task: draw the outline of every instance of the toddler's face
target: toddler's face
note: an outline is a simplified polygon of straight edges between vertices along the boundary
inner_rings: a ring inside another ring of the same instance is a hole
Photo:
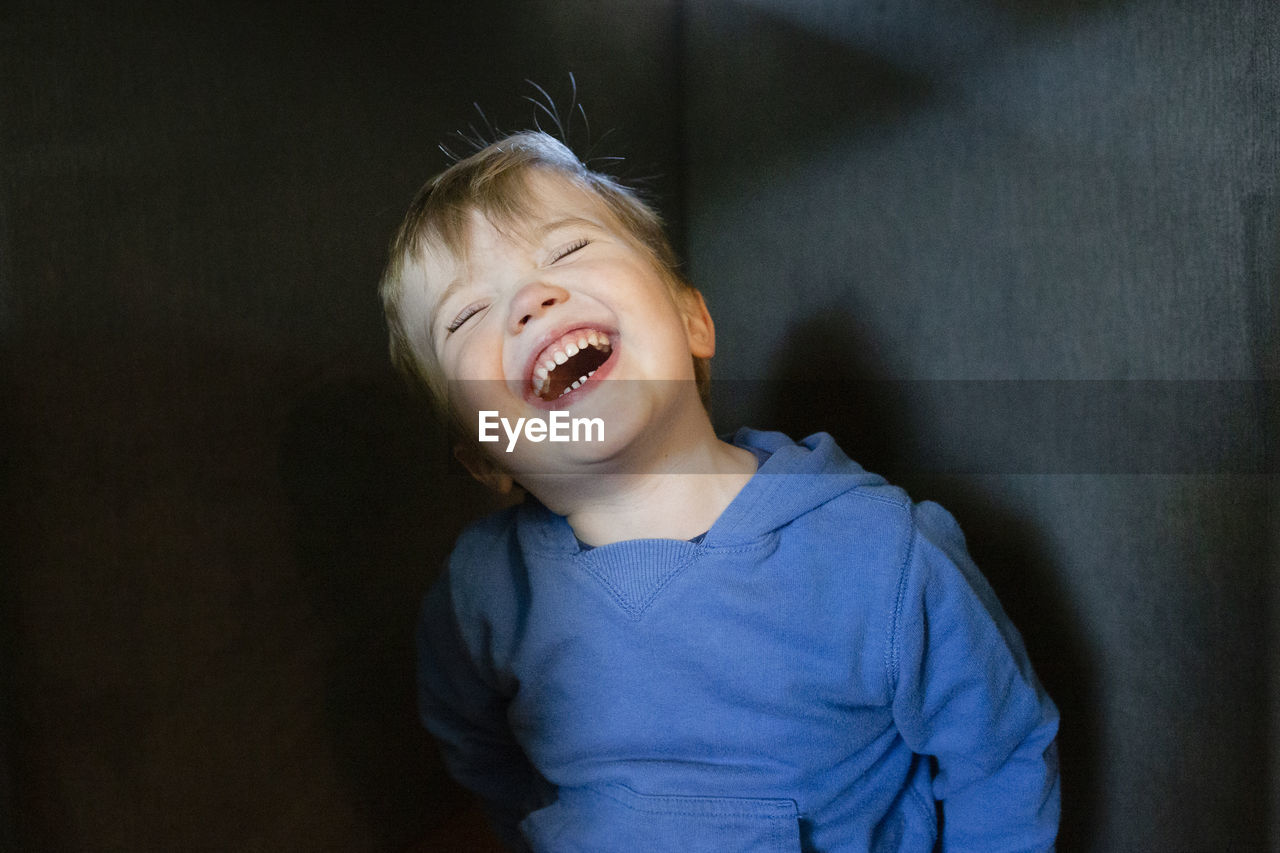
[[[698,294],[676,292],[668,284],[649,255],[630,239],[597,199],[553,175],[534,172],[529,178],[537,202],[532,216],[511,231],[501,231],[476,211],[472,214],[465,260],[434,246],[406,282],[405,309],[412,328],[430,329],[430,345],[449,385],[450,402],[464,424],[476,424],[479,410],[495,410],[513,422],[519,417],[546,417],[551,410],[571,408],[573,417],[601,417],[606,421],[603,445],[552,446],[524,443],[526,452],[585,454],[584,458],[616,452],[633,432],[656,426],[674,394],[696,393],[691,356],[710,358],[715,337]],[[520,467],[515,456],[500,452],[494,456],[507,470]]]

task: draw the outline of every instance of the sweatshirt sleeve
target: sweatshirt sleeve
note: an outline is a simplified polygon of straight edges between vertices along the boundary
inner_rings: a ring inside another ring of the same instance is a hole
[[[1020,637],[966,551],[962,534],[951,516],[938,505],[926,502],[916,506],[914,532],[900,584],[890,651],[891,679],[896,676],[893,717],[910,749],[935,758],[934,797],[942,806],[941,849],[945,851],[1052,851],[1058,827],[1060,795],[1056,748],[1058,712],[1033,673]]]
[[[539,799],[546,786],[512,735],[506,717],[507,700],[491,670],[479,656],[483,631],[474,626],[465,631],[455,604],[450,570],[446,571],[425,598],[417,631],[419,712],[424,725],[438,740],[448,772],[461,784],[481,797],[500,837],[514,850],[527,850],[517,825],[527,813],[543,804]]]

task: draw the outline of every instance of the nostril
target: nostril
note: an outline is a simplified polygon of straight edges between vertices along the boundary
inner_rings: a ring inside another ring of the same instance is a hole
[[[521,289],[512,301],[511,328],[515,330],[522,329],[535,319],[543,316],[544,312],[568,299],[568,294],[559,288],[542,282],[532,282]]]

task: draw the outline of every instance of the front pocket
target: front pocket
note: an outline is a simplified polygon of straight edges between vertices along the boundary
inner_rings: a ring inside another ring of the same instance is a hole
[[[789,799],[738,798],[642,794],[620,784],[588,789],[562,789],[557,802],[528,816],[520,827],[535,853],[797,853],[801,850],[797,804]]]

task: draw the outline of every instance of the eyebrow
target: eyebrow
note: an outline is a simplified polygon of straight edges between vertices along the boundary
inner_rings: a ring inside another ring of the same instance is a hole
[[[580,216],[566,216],[541,225],[536,230],[542,237],[560,229],[571,226],[586,226],[599,229],[600,225],[593,221]]]

